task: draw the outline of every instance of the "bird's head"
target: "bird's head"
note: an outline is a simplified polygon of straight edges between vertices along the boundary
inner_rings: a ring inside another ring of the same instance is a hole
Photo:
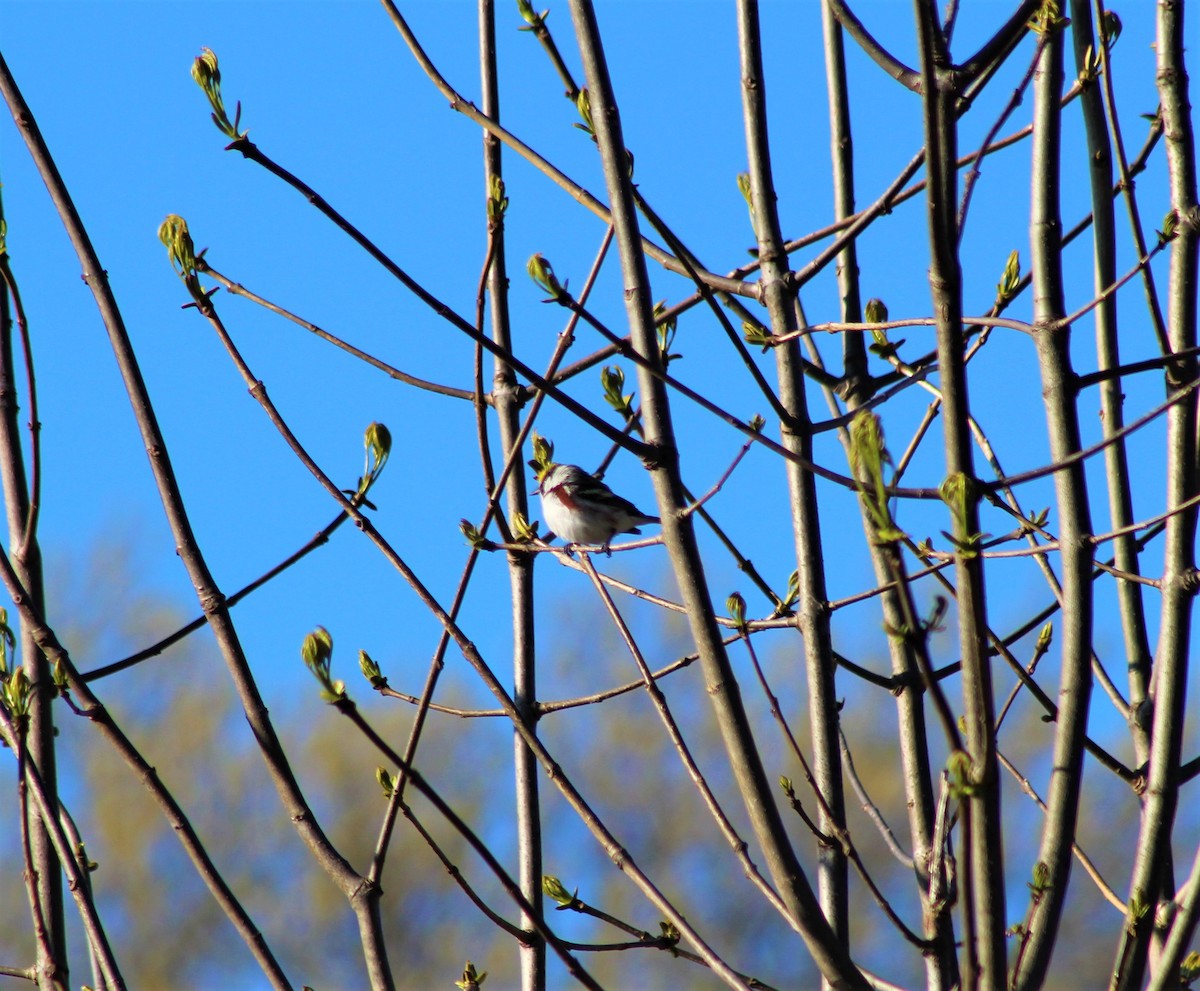
[[[538,489],[539,494],[544,494],[566,485],[577,483],[584,474],[577,466],[555,463],[551,462],[538,472],[537,476],[539,484]]]

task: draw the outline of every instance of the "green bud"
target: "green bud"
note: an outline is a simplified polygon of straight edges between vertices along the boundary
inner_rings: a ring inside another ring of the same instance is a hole
[[[513,512],[510,521],[510,530],[518,540],[531,542],[537,539],[538,524],[530,524],[524,514],[518,510]]]
[[[605,366],[602,370],[601,375],[602,385],[605,391],[619,394],[625,379],[623,369],[617,366]]]
[[[194,274],[196,261],[193,242],[185,219],[178,215],[171,214],[166,216],[158,231],[158,237],[167,249],[173,268],[182,276]]]
[[[219,91],[221,79],[217,57],[211,49],[203,47],[200,55],[194,60],[191,72],[192,77],[197,84],[208,93],[211,89]]]
[[[1048,650],[1053,638],[1053,622],[1047,622],[1042,628],[1038,636],[1035,649],[1040,655]]]
[[[390,453],[392,441],[390,432],[386,426],[378,422],[373,422],[366,429],[364,439],[365,445],[373,454],[377,462],[385,461]]]
[[[541,436],[536,431],[531,434],[531,440],[534,456],[527,464],[534,469],[536,479],[540,482],[545,475],[554,465],[554,443]]]
[[[666,300],[661,300],[654,305],[653,312],[660,353],[665,365],[672,359],[682,356],[669,353],[677,331],[677,317],[666,318],[667,309]]]
[[[798,571],[794,570],[789,576],[787,584],[787,589],[784,600],[780,602],[775,611],[775,615],[789,615],[798,599],[799,593],[799,580]]]
[[[667,300],[659,300],[654,306],[654,323],[658,325],[660,342],[665,339],[668,343],[673,340],[676,326],[679,322],[679,317],[667,317]]]
[[[753,432],[760,433],[765,425],[765,420],[761,415],[756,413],[751,418],[748,425]]]
[[[976,557],[983,542],[990,534],[969,531],[967,513],[976,498],[974,481],[962,473],[955,473],[944,481],[940,489],[941,497],[950,509],[955,523],[955,533],[942,531],[944,535],[965,558]]]
[[[943,501],[950,509],[956,521],[961,524],[965,521],[969,502],[974,496],[974,486],[970,478],[964,472],[955,472],[948,476],[942,483],[939,489],[939,493]]]
[[[960,750],[952,752],[947,761],[947,768],[950,792],[953,797],[960,798],[969,797],[975,793],[977,789],[973,777],[972,761],[969,754]]]
[[[240,122],[241,106],[237,105],[234,122],[230,122],[225,108],[221,91],[221,76],[218,66],[217,56],[209,48],[202,48],[201,55],[194,60],[191,71],[192,77],[206,95],[212,108],[212,120],[219,130],[234,142],[245,138],[247,132],[239,133],[237,129]]]
[[[871,332],[873,341],[868,350],[887,361],[896,357],[899,348],[905,343],[907,339],[901,339],[895,342],[890,341],[887,331],[872,327]]]
[[[394,790],[394,782],[390,774],[385,767],[380,766],[376,768],[375,776],[383,792],[385,798],[391,799]]]
[[[1032,874],[1032,882],[1028,885],[1035,896],[1039,896],[1049,890],[1049,867],[1045,862],[1039,861],[1034,866]]]
[[[544,20],[548,12],[538,15],[535,11],[530,0],[517,0],[517,6],[519,12],[528,25],[537,26]],[[523,28],[520,30],[528,30],[528,28]]]
[[[322,696],[326,701],[335,702],[345,699],[345,683],[331,678],[332,637],[324,627],[318,626],[314,631],[306,636],[301,646],[301,654],[305,664],[316,678],[322,689]]]
[[[467,519],[464,518],[459,521],[459,528],[467,542],[472,548],[483,549],[486,544],[485,540],[477,527]]]
[[[1126,930],[1132,936],[1136,936],[1136,929],[1139,922],[1149,913],[1150,905],[1145,899],[1141,890],[1136,890],[1128,902]]]
[[[387,680],[382,675],[379,665],[365,651],[359,649],[359,663],[360,671],[375,690],[387,686]]]
[[[540,253],[536,253],[529,260],[527,267],[528,273],[535,283],[546,292],[552,301],[558,301],[566,295],[563,287],[557,279],[549,262]]]
[[[893,463],[885,445],[880,418],[867,410],[860,410],[850,424],[850,462],[856,477],[860,482],[860,494],[874,524],[876,540],[880,543],[893,543],[903,538],[905,533],[896,526],[891,514],[884,467]]]
[[[726,601],[727,609],[736,626],[740,629],[744,629],[746,621],[745,616],[745,610],[746,604],[742,595],[735,591],[729,595]]]
[[[590,103],[590,95],[588,89],[585,87],[580,89],[576,99],[576,107],[582,119],[583,123],[573,125],[594,137],[594,129],[593,120]]]
[[[863,409],[853,418],[851,425],[850,463],[855,472],[873,478],[881,473],[882,465],[890,460],[884,443],[880,418]]]
[[[631,417],[633,413],[631,402],[634,394],[624,394],[622,390],[625,382],[625,376],[623,370],[617,366],[605,366],[601,372],[601,382],[605,401],[616,411],[627,417]]]
[[[536,456],[543,461],[552,461],[554,452],[554,443],[534,432],[532,436],[532,441]]]
[[[758,346],[762,346],[764,354],[774,344],[774,339],[771,333],[763,325],[750,321],[742,321],[743,336],[747,343]]]
[[[542,890],[545,895],[556,902],[561,906],[567,906],[573,904],[577,899],[577,890],[575,894],[569,893],[557,877],[550,875],[544,875],[542,879]]]
[[[390,432],[386,426],[378,422],[372,422],[364,432],[365,461],[364,474],[364,479],[373,482],[377,479],[389,457],[392,444],[392,440]]]
[[[975,484],[973,480],[962,472],[957,472],[946,478],[941,485],[939,491],[942,499],[950,510],[956,527],[953,534],[943,530],[944,535],[965,558],[977,556],[981,543],[988,534],[968,532],[968,510],[977,498]]]
[[[1021,279],[1019,252],[1014,250],[1009,255],[1000,281],[997,285],[997,294],[996,301],[997,305],[1002,305],[1007,303],[1016,295]]]
[[[753,210],[753,200],[752,196],[750,178],[748,173],[739,173],[736,178],[737,185],[740,192],[749,207]]]
[[[865,321],[869,323],[882,323],[888,321],[888,309],[885,303],[881,300],[877,298],[872,298],[866,303],[865,310]]]
[[[477,972],[473,964],[468,960],[466,963],[461,979],[454,984],[462,991],[478,991],[478,989],[484,982],[487,976],[487,972]]]
[[[1173,240],[1177,235],[1179,227],[1179,216],[1176,210],[1173,209],[1165,215],[1163,222],[1162,229],[1158,232],[1158,236],[1160,244],[1164,244]]]
[[[4,682],[3,690],[0,694],[0,706],[7,710],[13,718],[19,719],[27,716],[29,711],[31,692],[31,686],[23,667],[16,667]]]
[[[505,193],[505,185],[503,179],[496,175],[490,175],[489,180],[489,190],[487,208],[489,220],[495,221],[503,217],[507,210],[509,201]]]
[[[1039,35],[1059,30],[1070,22],[1067,18],[1060,16],[1060,8],[1057,0],[1043,0],[1040,8],[1033,14],[1028,22],[1029,29]]]
[[[180,216],[171,214],[166,217],[158,230],[158,237],[167,249],[169,259],[173,267],[184,283],[190,294],[198,304],[208,299],[200,284],[197,272],[198,261],[186,220]]]
[[[332,637],[324,627],[318,626],[314,631],[306,636],[303,642],[301,650],[303,660],[308,667],[313,670],[323,669],[327,671],[330,665],[332,650]]]

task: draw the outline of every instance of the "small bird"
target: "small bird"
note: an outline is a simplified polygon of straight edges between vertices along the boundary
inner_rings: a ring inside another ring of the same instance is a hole
[[[609,554],[609,541],[619,533],[639,534],[639,525],[661,522],[658,518],[643,513],[627,500],[617,495],[599,479],[576,465],[552,464],[540,474],[538,487],[545,521],[556,534],[570,544],[598,544]]]

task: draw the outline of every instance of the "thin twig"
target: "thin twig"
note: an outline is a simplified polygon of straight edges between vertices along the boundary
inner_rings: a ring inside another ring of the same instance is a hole
[[[583,566],[637,668],[647,693],[688,775],[721,833],[741,865],[744,875],[759,890],[770,905],[795,929],[796,924],[779,896],[766,880],[748,855],[746,842],[736,831],[696,762],[658,684],[632,634],[592,564],[590,555],[585,552],[580,554]]]
[[[419,378],[403,371],[362,350],[292,312],[258,295],[211,267],[206,258],[197,258],[197,270],[213,278],[232,294],[243,297],[271,312],[283,317],[398,381],[432,393],[458,399],[470,401],[474,398],[471,390],[457,388]],[[490,404],[490,395],[484,398]]]
[[[391,748],[365,719],[349,696],[342,695],[333,704],[379,752],[395,765],[403,769],[407,780],[437,811],[483,861],[503,887],[506,893],[522,911],[526,918],[533,920],[538,932],[557,953],[573,978],[585,987],[598,991],[604,990],[561,943],[553,932],[545,925],[540,914],[531,906],[519,887],[479,836],[453,809],[433,786],[413,767],[405,763],[401,755]]]
[[[871,799],[858,775],[843,729],[839,723],[839,737],[843,762],[848,777],[864,811],[876,826],[881,836],[895,858],[905,867],[913,869],[915,865],[912,855],[903,849],[875,803]]]
[[[1082,849],[1076,842],[1072,842],[1071,847],[1073,853],[1095,884],[1101,895],[1122,914],[1126,911],[1127,905],[1104,880],[1098,869]],[[998,758],[1001,764],[1019,783],[1023,792],[1029,796],[1043,812],[1046,812],[1046,806],[1026,776],[1021,773],[1003,753],[998,751]]]

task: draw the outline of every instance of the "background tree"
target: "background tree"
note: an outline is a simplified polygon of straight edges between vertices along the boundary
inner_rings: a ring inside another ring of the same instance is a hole
[[[1187,715],[1195,585],[1197,201],[1181,2],[1115,13],[1085,0],[960,10],[958,5],[619,5],[570,0],[553,21],[527,3],[396,7],[319,9],[198,29],[184,12],[104,12],[104,30],[171,38],[136,67],[166,89],[130,86],[130,66],[106,59],[103,93],[128,92],[138,125],[91,133],[65,99],[37,99],[45,61],[26,40],[48,15],[14,7],[0,86],[29,155],[7,154],[0,451],[6,506],[3,738],[14,758],[5,883],[26,912],[5,926],[3,981],[44,985],[444,986],[599,987],[1171,987],[1193,980],[1200,837],[1186,791],[1199,763]],[[584,464],[663,522],[608,555],[551,541],[532,491],[553,461]],[[63,222],[117,368],[63,297],[49,214]],[[111,527],[116,505],[145,518],[145,564],[130,566],[110,539],[88,560],[86,533]],[[95,24],[84,15],[57,43],[53,69],[99,63],[69,57]],[[107,262],[104,230],[134,223],[140,248]],[[230,154],[220,160],[194,112],[198,84]],[[115,174],[141,195],[109,210]],[[201,615],[179,614],[185,578]],[[182,282],[170,282],[152,226]]]

